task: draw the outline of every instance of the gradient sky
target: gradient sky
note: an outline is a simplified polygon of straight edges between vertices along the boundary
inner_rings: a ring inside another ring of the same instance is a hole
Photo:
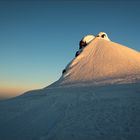
[[[11,96],[22,93],[28,90],[42,88],[50,84],[58,79],[61,75],[62,70],[70,61],[74,57],[75,53],[78,48],[79,41],[83,36],[88,34],[92,34],[96,35],[98,32],[102,31],[106,32],[111,40],[135,49],[140,51],[140,34],[140,2],[137,0],[116,0],[64,0],[20,0],[0,0],[0,98],[4,98],[6,96]]]

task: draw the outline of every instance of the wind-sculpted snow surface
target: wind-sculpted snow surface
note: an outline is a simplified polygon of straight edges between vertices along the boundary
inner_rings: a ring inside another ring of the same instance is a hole
[[[139,83],[135,84],[115,85],[96,87],[92,86],[78,87],[71,87],[51,88],[35,91],[30,92],[23,95],[14,99],[9,100],[0,102],[0,139],[3,140],[94,140],[121,140],[139,140],[140,138],[140,85]]]
[[[140,63],[140,53],[126,47],[110,41],[106,33],[101,32],[98,36],[93,39],[88,45],[81,49],[80,54],[70,62],[67,67],[63,70],[63,74],[61,78],[50,86],[40,90],[30,91],[18,97],[8,100],[0,101],[0,140],[140,140]]]

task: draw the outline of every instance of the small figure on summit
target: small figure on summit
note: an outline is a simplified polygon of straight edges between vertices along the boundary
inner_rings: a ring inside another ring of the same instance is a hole
[[[96,36],[106,40],[110,41],[110,40],[105,32],[101,32]]]

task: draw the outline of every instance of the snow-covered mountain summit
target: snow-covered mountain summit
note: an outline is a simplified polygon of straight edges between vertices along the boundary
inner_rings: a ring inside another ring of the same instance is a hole
[[[67,85],[74,84],[72,85],[81,84],[106,84],[123,83],[127,83],[134,82],[140,79],[140,53],[134,50],[122,45],[116,43],[111,41],[108,37],[106,33],[102,32],[100,32],[96,37],[89,35],[83,38],[80,42],[82,41],[86,43],[82,46],[80,46],[79,50],[76,55],[76,56],[66,67],[61,77],[55,84],[56,85]]]

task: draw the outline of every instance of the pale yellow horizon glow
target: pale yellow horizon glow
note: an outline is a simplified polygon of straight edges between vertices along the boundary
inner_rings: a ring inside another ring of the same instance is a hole
[[[28,84],[23,86],[22,84],[18,84],[14,85],[16,84],[4,85],[5,84],[1,85],[0,86],[0,99],[5,99],[10,98],[21,95],[26,92],[31,90],[40,89],[46,86],[46,85],[45,83],[43,87],[42,83],[41,85],[37,84],[32,84],[34,85],[29,84],[31,85]]]

